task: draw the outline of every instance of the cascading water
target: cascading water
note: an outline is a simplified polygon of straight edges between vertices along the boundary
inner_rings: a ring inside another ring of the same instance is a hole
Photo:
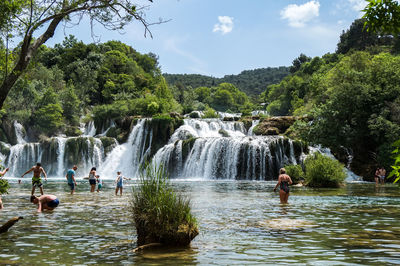
[[[65,148],[65,144],[67,140],[66,138],[61,137],[57,137],[58,148],[57,151],[57,163],[58,161],[57,174],[58,176],[62,176],[64,173],[64,162]]]
[[[252,129],[259,121],[254,121],[252,127],[248,132],[242,122],[228,121],[222,121],[218,119],[185,119],[183,125],[176,129],[170,138],[165,139],[159,150],[152,150],[153,140],[153,127],[151,119],[141,119],[133,126],[125,143],[119,144],[115,139],[104,137],[104,133],[94,136],[96,130],[93,123],[81,126],[84,131],[81,137],[54,137],[39,143],[23,143],[23,137],[20,138],[21,143],[13,146],[7,146],[10,152],[4,155],[6,165],[10,167],[10,176],[19,176],[37,162],[41,162],[50,177],[64,177],[67,169],[78,164],[77,176],[87,176],[91,167],[97,167],[98,173],[104,178],[114,178],[117,171],[122,171],[123,175],[129,177],[136,177],[141,164],[154,152],[153,161],[166,166],[172,178],[181,178],[194,177],[206,179],[233,179],[266,180],[275,179],[279,168],[287,164],[301,163],[302,146],[296,145],[289,139],[276,136],[265,137],[259,136],[252,136]],[[115,142],[106,149],[102,142]],[[160,136],[156,134],[154,143],[159,143]],[[18,129],[22,136],[22,126]],[[115,126],[112,121],[110,126]]]
[[[172,177],[182,177],[234,179],[266,180],[274,178],[279,168],[284,166],[284,164],[296,164],[300,158],[295,157],[292,141],[281,137],[262,137],[246,136],[246,132],[242,123],[236,122],[226,122],[210,120],[205,120],[187,119],[184,124],[174,134],[171,138],[170,143],[158,151],[154,157],[154,162],[166,166]],[[228,133],[229,137],[221,133],[221,128]]]
[[[17,143],[19,144],[23,144],[27,142],[25,141],[23,131],[23,126],[19,123],[16,121],[14,121],[13,126],[14,124],[15,134],[17,139]]]
[[[147,119],[142,119],[132,129],[127,142],[114,148],[110,154],[107,157],[105,161],[99,168],[99,172],[107,177],[116,176],[116,171],[121,171],[124,176],[135,177],[139,169],[140,165],[149,153],[151,147],[152,137],[152,132],[146,125]]]

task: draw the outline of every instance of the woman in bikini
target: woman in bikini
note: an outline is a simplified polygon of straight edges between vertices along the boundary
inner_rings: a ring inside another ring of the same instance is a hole
[[[283,168],[281,168],[279,172],[278,182],[277,183],[274,189],[274,193],[275,192],[277,187],[280,186],[280,202],[284,204],[288,203],[289,191],[289,185],[293,184],[292,183],[292,181],[289,175],[286,174],[286,170]]]

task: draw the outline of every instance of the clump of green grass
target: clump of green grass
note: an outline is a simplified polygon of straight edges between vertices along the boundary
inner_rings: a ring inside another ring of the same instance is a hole
[[[175,246],[182,246],[189,245],[192,239],[198,235],[197,221],[191,212],[191,207],[190,200],[186,197],[173,191],[166,172],[162,166],[158,167],[150,163],[142,171],[140,177],[140,183],[138,187],[134,187],[132,195],[131,206],[138,239],[137,243],[139,246],[151,243],[158,243]]]

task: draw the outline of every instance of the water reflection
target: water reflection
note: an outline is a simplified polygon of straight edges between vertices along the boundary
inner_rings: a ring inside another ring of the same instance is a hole
[[[340,189],[322,189],[292,188],[289,204],[283,205],[279,203],[279,195],[273,192],[274,182],[196,181],[174,180],[173,188],[191,197],[195,214],[198,218],[200,234],[188,249],[161,249],[134,253],[136,234],[129,211],[129,188],[125,189],[122,197],[115,197],[113,183],[106,182],[104,190],[100,193],[89,193],[89,184],[83,182],[78,184],[76,194],[71,196],[65,182],[48,182],[45,186],[45,192],[57,195],[60,200],[60,206],[53,212],[36,213],[36,206],[29,202],[30,184],[26,182],[20,185],[13,181],[10,194],[3,197],[5,209],[0,212],[0,221],[3,222],[15,216],[23,216],[24,220],[17,223],[8,233],[0,235],[0,264],[23,264],[29,262],[40,264],[103,264],[107,263],[152,265],[157,264],[185,265],[202,264],[283,264],[287,263],[310,264],[400,264],[400,226],[398,222],[400,215],[400,195],[398,187],[388,185],[375,189],[374,184],[350,184]],[[135,186],[135,182],[128,185]]]

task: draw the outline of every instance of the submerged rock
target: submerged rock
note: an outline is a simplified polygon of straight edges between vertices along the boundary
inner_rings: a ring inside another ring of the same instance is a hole
[[[284,218],[279,218],[275,219],[272,219],[258,222],[258,226],[269,230],[296,230],[319,226],[310,221],[296,219]]]

